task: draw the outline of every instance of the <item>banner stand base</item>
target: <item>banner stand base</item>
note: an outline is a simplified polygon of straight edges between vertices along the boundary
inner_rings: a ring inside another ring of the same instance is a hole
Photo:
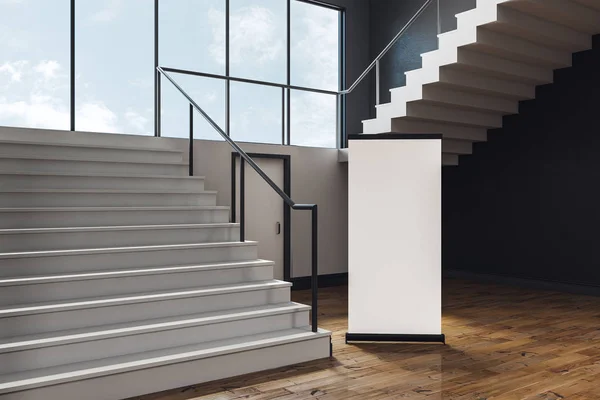
[[[445,344],[445,334],[372,334],[351,333],[347,332],[345,340],[347,345],[350,342],[395,342],[402,343],[406,342],[417,343],[436,343]]]

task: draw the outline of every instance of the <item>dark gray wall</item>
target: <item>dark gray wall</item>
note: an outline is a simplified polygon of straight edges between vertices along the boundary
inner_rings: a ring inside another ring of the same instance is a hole
[[[428,8],[400,39],[381,62],[381,103],[390,102],[389,89],[405,85],[405,72],[422,67],[420,54],[437,49],[437,2],[433,1]],[[371,58],[374,59],[420,8],[424,4],[424,0],[370,0],[370,40]],[[455,14],[474,8],[476,0],[440,0],[440,18],[442,33],[456,28],[456,21]],[[375,93],[374,85],[370,91],[371,99],[371,115],[374,116]]]
[[[595,36],[593,50],[575,54],[573,68],[555,71],[555,83],[538,87],[535,100],[521,102],[519,115],[505,117],[503,129],[489,131],[489,142],[476,144],[473,156],[461,157],[460,166],[443,169],[443,268],[486,274],[495,274],[568,283],[600,286],[600,118],[598,118],[600,97],[600,36]]]

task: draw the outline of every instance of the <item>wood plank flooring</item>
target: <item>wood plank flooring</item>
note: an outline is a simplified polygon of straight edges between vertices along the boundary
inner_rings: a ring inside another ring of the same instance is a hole
[[[345,399],[360,400],[392,399],[539,400],[600,400],[600,298],[476,283],[459,280],[444,280],[443,330],[447,337],[447,345],[383,344],[345,345],[344,338],[347,326],[347,287],[322,289],[320,293],[320,326],[333,332],[334,358],[140,397],[137,400],[225,400],[238,399],[261,400]],[[310,292],[295,292],[294,301],[310,303]]]

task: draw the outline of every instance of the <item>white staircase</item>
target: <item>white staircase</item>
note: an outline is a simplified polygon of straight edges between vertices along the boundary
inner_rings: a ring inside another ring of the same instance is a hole
[[[114,135],[0,128],[0,400],[61,400],[65,399],[114,400],[327,357],[330,353],[330,332],[311,332],[308,306],[290,302],[290,283],[273,280],[273,262],[257,259],[257,242],[239,242],[239,225],[229,223],[229,208],[216,206],[216,193],[205,190],[203,177],[187,177],[186,154],[160,139]]]
[[[391,89],[391,103],[378,105],[376,119],[363,121],[363,133],[368,134],[396,132],[401,133],[443,133],[443,165],[458,165],[459,155],[472,154],[472,142],[486,141],[487,129],[502,127],[502,116],[519,112],[519,101],[535,98],[536,85],[552,83],[554,69],[571,67],[572,53],[590,49],[592,45],[592,35],[600,33],[600,0],[477,0],[476,8],[456,15],[459,24],[456,30],[439,35],[439,49],[422,55],[422,69],[406,72],[406,87]]]

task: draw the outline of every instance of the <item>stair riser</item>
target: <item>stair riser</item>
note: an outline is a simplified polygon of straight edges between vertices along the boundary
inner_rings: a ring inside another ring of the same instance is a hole
[[[144,164],[132,163],[119,163],[84,161],[56,160],[30,159],[22,159],[0,158],[0,170],[9,171],[32,172],[42,171],[49,172],[69,173],[69,172],[106,174],[125,175],[154,175],[177,176],[188,176],[188,165],[180,165],[153,163]]]
[[[502,116],[497,114],[475,112],[475,111],[458,110],[452,108],[428,105],[419,103],[408,103],[407,115],[413,118],[466,125],[487,128],[498,128],[502,126]]]
[[[289,302],[290,296],[290,291],[289,287],[241,292],[203,296],[156,301],[91,308],[59,312],[55,312],[0,318],[0,334],[3,338],[23,335],[32,335],[63,330],[77,329],[88,327],[147,320],[155,318],[163,318],[248,307]],[[164,342],[163,347],[169,347]]]
[[[13,305],[39,303],[87,298],[135,294],[191,288],[259,281],[265,281],[273,279],[273,266],[268,264],[263,266],[231,268],[175,273],[165,273],[161,274],[75,281],[31,285],[0,287],[0,307]]]
[[[13,143],[5,143],[0,146],[0,157],[3,155],[16,156],[27,158],[46,158],[51,156],[52,158],[103,161],[146,162],[181,162],[183,159],[183,152],[178,152],[151,150],[140,150],[96,148],[84,147],[66,147],[58,145],[44,145]]]
[[[59,193],[55,192],[39,193],[29,193],[8,192],[0,194],[0,207],[111,207],[133,207],[156,206],[216,206],[216,194],[210,193],[109,193]]]
[[[397,119],[392,121],[392,131],[395,132],[431,133],[442,133],[444,138],[477,141],[486,141],[487,130],[483,128],[460,126],[433,122],[414,120],[399,120]]]
[[[188,361],[151,368],[104,376],[73,382],[69,382],[26,391],[9,393],[1,400],[42,400],[67,399],[110,400],[126,398],[142,394],[158,392],[168,389],[187,386],[250,373],[329,357],[330,345],[330,337],[322,336],[314,339],[213,357]]]
[[[230,212],[226,208],[216,210],[181,210],[175,211],[153,210],[109,211],[79,211],[75,212],[57,211],[17,212],[6,212],[0,213],[0,229],[41,228],[66,227],[122,226],[133,225],[157,225],[211,223],[224,223],[229,222]]]
[[[138,190],[169,190],[204,191],[204,179],[190,179],[185,177],[177,178],[150,178],[110,176],[106,177],[88,176],[34,175],[2,175],[0,172],[0,190],[17,189],[115,189]]]
[[[167,342],[169,347],[182,346],[217,340],[224,340],[243,335],[250,335],[264,333],[271,331],[284,330],[308,326],[308,311],[301,311],[292,313],[245,319],[214,324],[191,326],[183,328],[150,332],[91,341],[0,354],[0,374],[5,374],[74,363],[143,352],[164,349]]]
[[[151,245],[209,243],[239,241],[240,237],[239,227],[233,226],[222,227],[183,229],[166,229],[112,230],[114,231],[59,233],[53,232],[41,234],[28,234],[24,233],[14,234],[0,234],[0,240],[3,252],[17,252],[51,250],[102,248]]]
[[[249,245],[237,245],[214,247],[190,248],[144,251],[117,252],[92,254],[67,255],[32,257],[0,258],[0,276],[7,277],[12,277],[42,275],[77,272],[103,271],[115,269],[131,268],[160,267],[174,265],[194,265],[208,263],[235,261],[248,261],[258,259],[256,243]]]

